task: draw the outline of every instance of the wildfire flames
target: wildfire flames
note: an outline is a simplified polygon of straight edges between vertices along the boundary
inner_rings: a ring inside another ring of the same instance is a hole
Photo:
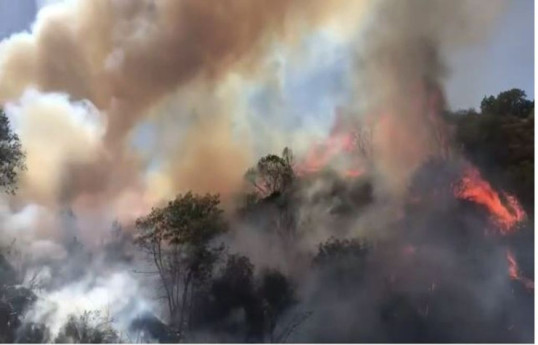
[[[525,213],[516,198],[508,194],[503,192],[504,199],[506,200],[506,206],[502,201],[500,195],[491,186],[487,181],[483,180],[479,171],[476,168],[472,167],[466,170],[463,177],[455,190],[456,197],[474,202],[487,208],[490,213],[493,220],[498,227],[502,235],[506,235],[515,231],[515,226],[525,218]]]
[[[483,179],[480,172],[477,168],[470,166],[464,170],[463,176],[456,184],[454,190],[454,197],[473,202],[486,208],[490,215],[492,221],[502,236],[512,234],[517,230],[517,226],[526,216],[525,212],[515,197],[503,191],[500,193],[494,190],[490,183]],[[344,169],[341,173],[344,177],[353,178],[357,177],[364,173],[363,169],[357,167],[361,165],[357,151],[357,134],[344,127],[341,116],[337,116],[335,126],[326,140],[313,146],[306,155],[304,161],[296,166],[295,170],[298,175],[302,175],[319,172],[340,155],[348,155],[354,167]],[[522,276],[515,257],[509,249],[506,255],[509,266],[508,272],[510,279],[518,281],[527,289],[534,290],[534,282],[528,278]],[[403,251],[406,256],[413,255],[417,249],[409,244]]]
[[[346,131],[341,115],[338,112],[335,123],[328,138],[321,142],[314,145],[307,153],[303,162],[302,162],[295,167],[295,170],[298,175],[302,175],[314,173],[321,171],[342,154],[350,156],[345,161],[351,161],[351,168],[348,164],[341,172],[344,177],[355,178],[363,174],[364,170],[359,167],[360,163],[356,154],[357,146],[357,133],[350,131]]]
[[[531,280],[525,277],[521,276],[519,268],[516,260],[515,257],[511,251],[512,250],[507,250],[506,256],[509,266],[509,277],[513,280],[515,280],[521,282],[525,288],[530,289],[528,290],[534,289],[534,282]]]

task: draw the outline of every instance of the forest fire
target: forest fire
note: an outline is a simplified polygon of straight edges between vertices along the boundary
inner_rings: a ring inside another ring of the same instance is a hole
[[[34,5],[3,6],[0,15],[12,17],[7,7],[42,7],[22,32],[0,32],[0,326],[0,343],[422,343],[526,343],[534,340],[534,196],[534,102],[520,89],[505,90],[496,96],[483,93],[500,87],[487,71],[503,69],[495,64],[468,76],[466,72],[489,57],[490,50],[474,55],[462,66],[452,58],[496,39],[506,23],[499,15],[531,11],[508,11],[502,0],[421,1],[221,0],[219,4],[194,0],[100,0],[44,1],[20,0]],[[530,35],[510,30],[512,36],[522,38]]]
[[[508,194],[503,192],[503,195],[506,200],[506,206],[502,201],[500,195],[492,187],[489,183],[482,178],[480,173],[476,168],[472,167],[466,170],[463,177],[455,189],[455,193],[456,197],[474,202],[487,208],[495,224],[499,226],[500,231],[502,235],[507,235],[515,230],[515,226],[525,218],[525,213],[516,198]]]

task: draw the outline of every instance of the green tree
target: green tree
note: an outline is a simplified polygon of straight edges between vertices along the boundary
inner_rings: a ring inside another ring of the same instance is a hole
[[[451,115],[449,119],[455,126],[456,140],[466,157],[480,168],[488,180],[494,184],[496,189],[502,189],[517,196],[529,214],[534,212],[534,129],[533,102],[522,100],[510,102],[502,100],[515,93],[518,97],[525,94],[521,92],[512,92],[508,91],[502,93],[496,98],[485,98],[482,103],[481,114],[473,111],[461,111]]]
[[[518,117],[526,117],[530,115],[534,107],[534,102],[527,99],[524,90],[514,88],[500,93],[495,98],[494,96],[484,97],[481,103],[481,112],[494,115],[504,115],[502,116],[510,115]]]
[[[165,206],[160,208],[154,208],[148,215],[137,220],[136,225],[138,232],[136,242],[149,256],[156,267],[168,306],[171,324],[183,336],[188,330],[189,318],[192,308],[192,297],[195,293],[194,289],[201,286],[211,275],[213,266],[223,248],[211,247],[211,241],[218,235],[226,231],[226,225],[222,218],[222,212],[219,208],[219,195],[195,195],[190,192],[184,195],[179,195]]]
[[[19,172],[25,169],[25,165],[24,160],[25,156],[19,139],[17,135],[11,131],[9,121],[4,111],[0,108],[0,187],[10,194],[14,194],[18,180]]]

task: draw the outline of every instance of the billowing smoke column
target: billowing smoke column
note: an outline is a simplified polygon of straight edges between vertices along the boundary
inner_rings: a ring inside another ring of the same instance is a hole
[[[356,99],[363,122],[373,129],[373,155],[378,175],[393,193],[399,194],[406,188],[410,176],[423,161],[433,155],[442,155],[446,147],[439,117],[445,105],[443,96],[442,83],[449,72],[443,57],[448,53],[476,42],[486,33],[502,7],[497,0],[483,7],[479,2],[465,1],[446,2],[442,1],[409,1],[399,2],[385,1],[380,3],[374,16],[370,17],[372,24],[361,37],[361,43],[357,46]]]
[[[34,87],[43,93],[56,92],[67,93],[72,101],[88,100],[99,110],[104,118],[106,130],[99,139],[102,150],[92,150],[92,157],[79,157],[78,161],[62,166],[62,184],[53,191],[34,191],[51,194],[61,203],[69,203],[86,196],[97,203],[116,197],[128,188],[136,188],[140,182],[140,158],[128,149],[128,140],[133,130],[149,113],[150,109],[165,97],[187,85],[195,90],[197,81],[204,86],[198,91],[213,93],[217,84],[232,70],[255,73],[255,63],[270,41],[279,37],[291,40],[300,37],[303,27],[320,22],[330,12],[330,6],[323,2],[281,1],[262,2],[232,1],[217,5],[196,1],[76,1],[45,7],[39,14],[32,33],[15,35],[2,43],[0,101],[18,101],[28,87]],[[234,164],[216,165],[224,171],[215,175],[237,178],[224,170],[231,165],[238,171],[247,166],[248,150],[233,144],[225,133],[230,131],[228,121],[213,119],[231,116],[227,112],[234,109],[201,109],[215,114],[201,114],[212,119],[193,124],[194,130],[205,133],[212,132],[220,145],[211,146],[211,150],[222,149],[217,155],[230,157],[237,160]],[[204,145],[201,140],[194,136],[182,145]],[[236,181],[225,181],[218,191],[227,192]],[[191,154],[188,159],[206,159],[203,154]],[[186,162],[185,166],[195,166],[204,162]],[[66,139],[65,144],[73,143]]]
[[[257,66],[271,42],[278,40],[292,43],[320,23],[335,24],[338,17],[358,19],[363,2],[348,4],[344,1],[329,3],[321,1],[227,1],[218,3],[195,1],[98,1],[61,2],[42,8],[30,33],[16,34],[0,43],[0,101],[19,134],[27,155],[27,166],[16,198],[5,201],[4,238],[16,237],[21,247],[38,248],[32,244],[41,241],[65,246],[76,236],[88,245],[99,246],[111,223],[117,219],[127,224],[146,212],[161,199],[189,189],[200,192],[221,192],[225,201],[242,184],[242,175],[253,159],[247,146],[239,144],[232,131],[231,120],[236,94],[228,90],[227,80],[232,73],[256,78]],[[164,156],[159,169],[147,175],[150,159],[130,146],[135,128],[150,120],[164,127],[185,127],[180,139],[176,133],[158,136],[157,153]],[[47,300],[63,303],[62,292],[77,292],[82,296],[94,293],[88,278],[82,283],[66,281],[66,288],[42,297],[43,302],[35,305],[43,309]],[[175,98],[190,108],[168,117],[155,116],[161,103]],[[76,220],[74,226],[64,226],[65,210],[73,210]],[[65,315],[61,306],[52,318],[55,331]],[[30,315],[34,321],[51,311],[38,310]],[[50,258],[36,258],[35,265],[46,264]],[[116,284],[102,287],[113,296]],[[92,277],[99,269],[88,268]],[[118,281],[130,278],[119,275]],[[72,301],[86,300],[73,296]]]

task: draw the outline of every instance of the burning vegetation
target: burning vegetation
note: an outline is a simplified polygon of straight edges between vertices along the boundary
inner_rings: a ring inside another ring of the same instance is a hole
[[[534,334],[534,194],[534,103],[518,88],[482,99],[480,110],[449,112],[444,98],[445,52],[481,39],[500,7],[490,0],[477,9],[473,1],[301,1],[223,0],[222,5],[193,0],[163,1],[84,1],[55,4],[43,11],[32,33],[15,36],[0,44],[0,99],[6,112],[0,115],[0,184],[7,192],[0,213],[3,229],[0,233],[0,342],[124,342],[531,342]],[[349,73],[352,100],[342,101],[324,138],[310,140],[297,151],[270,126],[256,128],[249,139],[233,140],[248,121],[228,114],[246,112],[238,106],[243,79],[274,84],[273,74],[261,71],[273,43],[295,47],[297,38],[327,26],[356,46]],[[151,127],[156,134],[147,154],[130,143],[135,129]],[[266,139],[264,129],[271,147],[285,147],[281,154],[260,154],[252,148]],[[333,29],[343,21],[359,22],[364,14],[370,17],[359,27]]]
[[[464,173],[464,175],[456,188],[455,193],[456,197],[472,201],[486,208],[502,234],[505,235],[516,230],[518,224],[524,219],[525,215],[524,211],[515,197],[504,192],[500,195],[504,196],[504,203],[498,192],[494,190],[488,182],[482,179],[480,173],[476,168],[472,167],[467,169]]]

